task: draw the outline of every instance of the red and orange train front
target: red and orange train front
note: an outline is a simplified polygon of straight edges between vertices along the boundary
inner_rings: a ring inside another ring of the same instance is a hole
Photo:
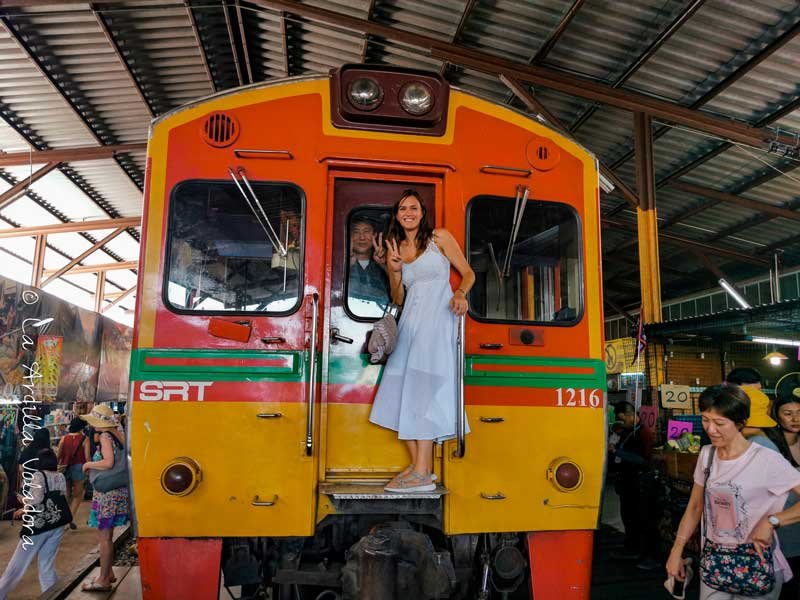
[[[149,143],[139,292],[131,380],[130,444],[141,569],[145,599],[217,598],[222,567],[249,564],[262,582],[303,584],[304,554],[323,555],[322,533],[348,547],[382,520],[405,520],[412,528],[438,529],[458,575],[498,552],[491,544],[512,547],[517,534],[528,565],[524,576],[538,598],[587,598],[592,531],[597,525],[604,464],[605,412],[597,166],[594,157],[574,142],[511,109],[448,87],[438,75],[355,65],[327,77],[292,79],[222,93],[168,114],[153,124]],[[391,205],[407,187],[419,191],[437,227],[446,227],[462,246],[477,276],[465,325],[463,387],[469,428],[462,457],[456,440],[435,446],[435,469],[444,488],[429,499],[394,501],[362,492],[379,487],[408,463],[404,448],[392,433],[367,422],[382,367],[368,362],[365,339],[389,303],[383,292],[355,284],[357,225],[371,233],[384,228]],[[273,566],[275,556],[293,556],[291,569]],[[447,591],[453,599],[481,582]],[[228,584],[237,578],[233,568],[224,572]]]

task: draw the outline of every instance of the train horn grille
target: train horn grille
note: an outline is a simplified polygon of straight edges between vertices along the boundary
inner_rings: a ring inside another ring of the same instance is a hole
[[[222,112],[215,112],[210,114],[204,119],[202,127],[202,135],[205,142],[214,147],[226,147],[233,143],[238,137],[240,130],[238,122],[234,117]]]

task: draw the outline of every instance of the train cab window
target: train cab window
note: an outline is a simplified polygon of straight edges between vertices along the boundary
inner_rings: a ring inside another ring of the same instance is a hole
[[[346,282],[347,288],[347,310],[355,317],[361,319],[376,319],[382,317],[389,304],[389,283],[385,268],[374,259],[373,237],[386,232],[391,215],[388,209],[367,208],[354,211],[348,221],[348,261]]]
[[[299,305],[303,286],[303,195],[297,187],[283,183],[251,183],[253,196],[244,185],[240,190],[234,182],[204,181],[192,181],[179,184],[172,194],[168,244],[168,264],[165,296],[168,306],[179,312],[261,312],[275,314],[285,314],[296,310]]]
[[[562,203],[528,200],[524,206],[514,198],[482,196],[472,199],[468,211],[468,250],[470,263],[476,275],[476,282],[469,294],[470,312],[477,320],[568,325],[578,322],[582,311],[582,278],[580,229],[578,216],[572,208]]]

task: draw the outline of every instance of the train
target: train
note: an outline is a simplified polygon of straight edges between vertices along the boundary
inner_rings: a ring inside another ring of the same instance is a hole
[[[138,290],[127,411],[131,488],[144,599],[207,600],[238,588],[241,598],[308,599],[491,598],[588,599],[594,532],[598,524],[606,456],[606,383],[604,357],[598,161],[589,151],[533,116],[450,85],[439,73],[384,65],[347,64],[326,74],[273,80],[211,95],[158,117],[151,123],[147,152]],[[455,437],[433,445],[437,490],[421,494],[388,494],[382,486],[409,463],[406,449],[393,432],[369,423],[369,414],[384,365],[372,363],[367,344],[376,321],[394,310],[386,293],[357,285],[356,224],[373,236],[385,230],[392,204],[409,188],[420,196],[435,227],[446,227],[458,241],[476,275],[468,313],[459,324]]]

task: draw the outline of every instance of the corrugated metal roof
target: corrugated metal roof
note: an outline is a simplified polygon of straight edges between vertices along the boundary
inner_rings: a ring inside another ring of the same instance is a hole
[[[519,108],[521,104],[496,77],[437,60],[418,48],[238,0],[216,1],[140,0],[97,4],[54,5],[11,10],[0,20],[0,150],[41,149],[145,140],[148,118],[209,93],[276,77],[324,72],[347,62],[369,61],[440,71],[456,86]],[[681,0],[587,1],[559,0],[440,0],[306,0],[302,3],[525,63],[542,61],[548,67],[690,106],[778,42],[783,44],[749,72],[698,107],[703,111],[735,120],[800,132],[800,110],[781,111],[800,97],[795,74],[800,68],[800,30],[800,5],[794,0],[709,0],[695,4]],[[103,160],[65,165],[33,185],[30,195],[0,212],[0,217],[25,225],[102,216],[140,215],[144,152]],[[659,219],[669,234],[750,254],[767,251],[781,239],[794,240],[784,251],[785,260],[800,263],[800,223],[725,203],[716,203],[665,185],[658,190]],[[777,206],[800,208],[800,185],[787,174],[769,178],[776,168],[789,171],[795,163],[760,151],[732,146],[681,176],[681,180]],[[574,128],[576,139],[635,189],[632,118],[629,113],[533,85],[534,95],[564,123]],[[676,172],[719,146],[721,140],[672,126],[654,142],[658,180]],[[680,294],[706,277],[683,249],[662,241],[661,252],[666,294]],[[612,226],[602,230],[607,254],[633,237],[634,216],[618,195],[602,196],[601,208],[629,229]],[[86,262],[96,264],[135,257],[138,233],[120,235]],[[76,254],[105,233],[53,237],[53,246],[67,256]],[[605,272],[636,281],[636,264],[626,247],[624,260],[609,265]],[[757,267],[718,256],[714,258],[735,276],[752,272]],[[0,190],[25,176],[26,168],[1,172]],[[16,253],[31,251],[30,240],[10,240],[1,245]],[[110,272],[108,279],[123,287],[131,282],[131,272]],[[91,290],[91,276],[75,277]],[[694,272],[695,281],[680,277],[683,272]],[[68,260],[54,252],[53,264]],[[670,25],[685,16],[680,28]]]

